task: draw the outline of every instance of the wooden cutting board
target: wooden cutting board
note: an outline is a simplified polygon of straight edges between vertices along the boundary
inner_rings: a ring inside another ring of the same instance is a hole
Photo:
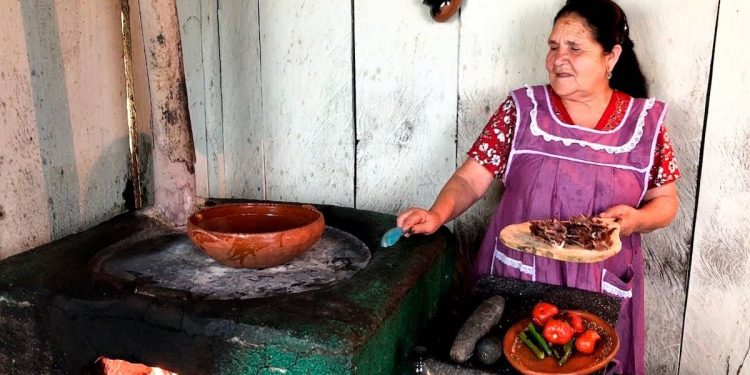
[[[500,241],[507,247],[520,251],[536,255],[563,261],[582,263],[595,263],[606,259],[618,253],[621,249],[622,245],[619,234],[620,232],[619,225],[612,219],[601,219],[608,222],[608,224],[616,230],[611,234],[613,242],[611,247],[605,250],[590,250],[572,245],[567,245],[561,248],[556,247],[545,242],[541,239],[535,237],[531,234],[529,222],[509,225],[502,229],[499,235]]]

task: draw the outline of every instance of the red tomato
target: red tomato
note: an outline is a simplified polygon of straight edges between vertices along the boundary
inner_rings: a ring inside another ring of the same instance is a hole
[[[540,326],[544,326],[547,321],[552,317],[558,313],[558,308],[554,305],[549,303],[543,302],[539,302],[533,307],[532,312],[532,316],[533,320],[536,324]]]
[[[582,319],[580,315],[574,312],[568,312],[570,311],[566,312],[567,318],[568,321],[573,328],[575,333],[578,334],[584,332],[584,328]]]
[[[544,326],[542,336],[550,343],[560,345],[564,345],[571,341],[574,335],[574,331],[570,324],[564,320],[555,318],[550,318]]]
[[[595,331],[589,329],[582,334],[577,337],[575,343],[575,347],[577,351],[583,354],[592,354],[595,350],[596,343],[601,339],[600,335]]]

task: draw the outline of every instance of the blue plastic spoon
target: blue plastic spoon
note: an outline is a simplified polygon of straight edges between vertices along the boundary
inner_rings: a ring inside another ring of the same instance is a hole
[[[398,227],[395,227],[390,229],[382,236],[380,244],[384,248],[392,246],[405,234],[402,229]]]

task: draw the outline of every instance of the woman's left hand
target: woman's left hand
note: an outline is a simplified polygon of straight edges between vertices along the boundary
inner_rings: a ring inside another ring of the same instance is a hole
[[[620,226],[620,236],[628,236],[633,233],[637,232],[640,227],[641,223],[639,212],[636,208],[626,205],[616,205],[601,213],[599,216],[603,218],[614,218]]]
[[[665,227],[671,223],[676,214],[678,206],[678,198],[674,182],[652,188],[646,191],[641,206],[637,209],[631,206],[625,205],[620,205],[612,206],[598,216],[605,218],[614,218],[618,220],[621,230],[621,235],[626,236],[636,232],[641,233],[647,233],[657,229]]]

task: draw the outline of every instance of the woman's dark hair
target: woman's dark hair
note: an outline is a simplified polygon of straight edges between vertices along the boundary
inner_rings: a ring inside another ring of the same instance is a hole
[[[626,93],[634,97],[647,97],[646,79],[641,70],[634,49],[634,45],[629,36],[630,28],[625,13],[616,3],[610,0],[568,0],[565,5],[557,14],[554,19],[555,23],[561,17],[571,14],[576,14],[585,19],[595,38],[606,52],[611,52],[615,45],[621,45],[622,52],[617,63],[614,68],[610,82],[610,87]]]

